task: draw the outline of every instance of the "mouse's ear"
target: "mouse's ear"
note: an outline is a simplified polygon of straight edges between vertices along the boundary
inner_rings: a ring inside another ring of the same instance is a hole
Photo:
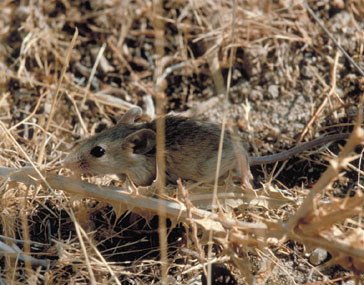
[[[118,122],[118,124],[121,123],[126,123],[130,124],[134,123],[135,120],[141,117],[143,113],[142,109],[138,106],[135,106],[128,110]]]
[[[122,146],[125,148],[129,147],[133,148],[134,153],[140,154],[144,154],[150,151],[155,147],[156,141],[156,134],[153,130],[147,129],[141,129],[129,135],[125,138]]]

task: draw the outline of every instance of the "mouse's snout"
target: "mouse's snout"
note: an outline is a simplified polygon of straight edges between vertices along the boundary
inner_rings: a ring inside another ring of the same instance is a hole
[[[80,159],[79,157],[72,152],[64,159],[64,160],[62,164],[63,167],[68,168],[74,171],[80,171],[81,166]]]

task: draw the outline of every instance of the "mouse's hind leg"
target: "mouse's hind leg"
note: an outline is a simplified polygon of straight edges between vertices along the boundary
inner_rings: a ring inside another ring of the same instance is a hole
[[[245,150],[241,144],[237,142],[235,143],[234,144],[234,156],[235,154],[234,160],[236,161],[236,165],[234,169],[238,175],[241,183],[247,187],[252,189],[252,186],[250,182],[253,178],[253,175],[251,174],[249,162],[249,158]]]

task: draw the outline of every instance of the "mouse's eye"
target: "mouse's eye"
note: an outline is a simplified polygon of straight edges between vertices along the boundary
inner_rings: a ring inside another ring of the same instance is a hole
[[[99,146],[95,146],[97,147],[92,148],[90,152],[91,155],[98,158],[104,155],[105,153],[105,149]]]

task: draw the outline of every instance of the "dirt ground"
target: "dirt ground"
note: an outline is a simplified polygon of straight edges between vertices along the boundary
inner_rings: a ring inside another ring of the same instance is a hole
[[[70,175],[60,164],[77,141],[113,125],[131,105],[138,105],[152,115],[159,101],[166,112],[174,112],[222,124],[225,109],[227,126],[237,131],[250,155],[255,156],[275,153],[324,135],[352,132],[359,110],[359,102],[364,90],[363,76],[347,59],[305,8],[303,1],[277,1],[257,0],[235,1],[118,1],[114,0],[6,1],[0,2],[0,117],[1,121],[0,166],[21,168],[29,163],[27,156],[38,166],[62,175]],[[57,197],[44,186],[28,187],[3,179],[0,190],[0,242],[3,236],[24,240],[18,246],[23,249],[28,239],[33,242],[28,250],[33,257],[51,261],[47,268],[40,266],[27,266],[21,261],[0,257],[0,284],[89,284],[116,284],[116,278],[122,284],[160,284],[161,278],[157,215],[148,221],[128,212],[117,219],[110,205],[91,198],[76,199],[56,189]],[[312,254],[315,249],[299,239],[281,239],[264,247],[248,245],[214,245],[213,284],[351,284],[363,282],[363,267],[349,258],[335,259],[342,251],[324,251],[319,263],[314,265]],[[254,188],[269,196],[273,187],[288,196],[290,201],[276,208],[246,207],[229,210],[228,214],[241,221],[266,221],[285,222],[295,213],[329,164],[328,159],[336,156],[345,142],[341,141],[322,148],[307,151],[279,165],[256,166],[252,168]],[[317,16],[357,64],[364,70],[364,3],[360,0],[306,1]],[[203,284],[207,283],[190,228],[168,221],[168,282],[175,284]],[[321,199],[335,202],[358,194],[363,188],[363,170],[359,156]],[[91,263],[87,263],[77,232],[68,212],[72,207],[82,227],[116,276],[103,266],[98,267],[101,260],[90,244],[86,245]],[[340,235],[355,230],[360,233],[356,241],[363,240],[361,211],[332,225],[330,231],[340,230]],[[349,245],[358,250],[360,264],[364,264],[364,248],[358,243]],[[232,69],[230,93],[225,96],[232,50]],[[67,52],[77,27],[78,35],[68,58]],[[117,181],[109,179],[107,184],[118,185]],[[100,183],[101,179],[91,178],[91,183]],[[19,146],[5,133],[6,128]],[[360,155],[362,148],[356,147],[356,153]]]

